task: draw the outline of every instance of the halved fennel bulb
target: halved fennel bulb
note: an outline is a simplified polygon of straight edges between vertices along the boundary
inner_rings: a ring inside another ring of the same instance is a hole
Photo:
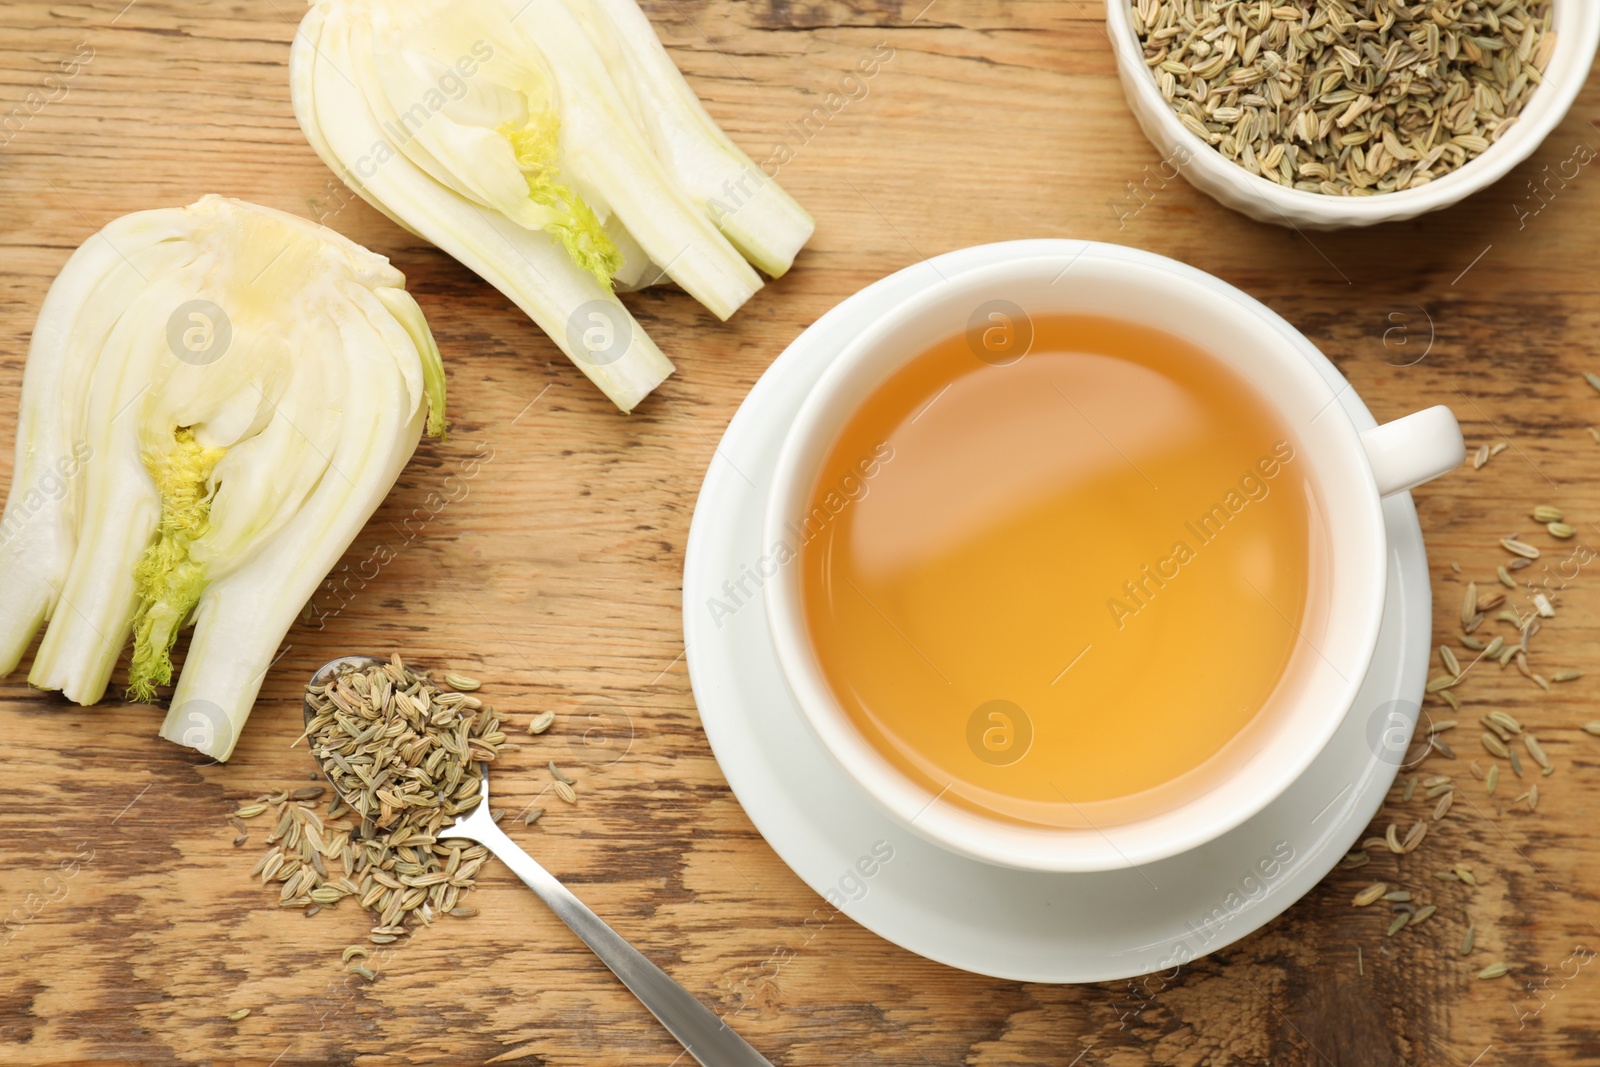
[[[633,0],[315,0],[292,45],[291,85],[294,110],[311,145],[341,180],[388,217],[441,248],[505,293],[624,411],[630,410],[674,369],[616,297],[614,292],[670,278],[724,320],[763,284],[753,265],[776,277],[787,270],[815,227],[809,215],[724,135],[697,100]]]
[[[115,220],[76,251],[49,290],[33,335],[24,377],[13,480],[0,529],[0,674],[13,671],[41,625],[46,626],[28,681],[86,705],[100,700],[131,633],[130,696],[147,701],[172,677],[171,649],[186,624],[195,630],[161,735],[226,760],[287,630],[397,479],[425,432],[442,435],[445,392],[442,362],[422,313],[389,261],[306,219],[210,195],[187,208],[143,211]]]

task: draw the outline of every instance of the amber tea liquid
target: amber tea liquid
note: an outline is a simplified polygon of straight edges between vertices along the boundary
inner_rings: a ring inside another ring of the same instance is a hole
[[[1192,799],[1228,775],[1265,741],[1273,708],[1300,685],[1324,625],[1328,561],[1314,488],[1289,428],[1254,388],[1212,355],[1172,335],[1125,321],[1062,315],[1036,318],[1030,353],[1007,366],[985,364],[959,335],[910,360],[868,399],[835,442],[817,479],[799,550],[803,611],[819,665],[852,722],[900,771],[943,799],[1015,821],[1061,827],[1103,826],[1145,817]]]

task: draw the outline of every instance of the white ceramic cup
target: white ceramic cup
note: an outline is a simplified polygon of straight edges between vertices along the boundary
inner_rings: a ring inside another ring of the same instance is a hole
[[[779,664],[799,706],[827,750],[884,810],[915,833],[958,853],[1013,868],[1053,871],[1107,870],[1149,863],[1202,845],[1241,824],[1281,794],[1309,765],[1350,709],[1374,653],[1386,589],[1386,534],[1379,501],[1456,468],[1465,454],[1455,417],[1444,407],[1431,408],[1360,433],[1327,381],[1306,356],[1311,343],[1263,304],[1208,274],[1164,257],[1115,245],[1070,241],[1028,241],[1009,244],[1016,254],[997,264],[964,268],[962,251],[935,258],[932,285],[911,299],[884,305],[877,321],[839,354],[807,398],[784,440],[768,499],[763,544],[788,543],[790,525],[805,516],[823,458],[863,401],[898,367],[937,343],[968,330],[974,311],[991,301],[1009,301],[1031,315],[1063,311],[1123,317],[1176,335],[1202,347],[1257,387],[1291,428],[1319,498],[1331,569],[1326,591],[1328,623],[1315,656],[1305,656],[1307,684],[1275,711],[1264,742],[1225,782],[1169,811],[1114,826],[1064,830],[992,818],[942,799],[901,773],[856,729],[836,699],[815,658],[803,616],[800,566],[786,565],[765,585],[767,614]]]

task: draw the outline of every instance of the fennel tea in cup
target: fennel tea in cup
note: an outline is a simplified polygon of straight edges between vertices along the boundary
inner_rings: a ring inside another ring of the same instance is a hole
[[[1101,870],[1153,861],[1208,842],[1262,810],[1310,763],[1351,708],[1376,646],[1387,581],[1384,497],[1445,472],[1461,460],[1461,434],[1448,410],[1436,407],[1380,427],[1359,427],[1340,395],[1348,388],[1300,333],[1239,290],[1175,261],[1117,246],[1033,240],[1000,247],[1014,255],[961,270],[961,252],[944,257],[925,292],[891,305],[838,355],[802,405],[780,451],[764,524],[764,544],[793,547],[765,590],[767,620],[783,678],[822,744],[869,796],[911,831],[968,856],[1032,870]]]
[[[1157,329],[1120,319],[1064,313],[986,329],[1032,329],[1027,355],[998,364],[975,358],[967,334],[947,338],[900,366],[851,416],[821,464],[802,523],[808,538],[799,556],[805,628],[823,674],[851,723],[901,774],[948,800],[992,816],[1047,826],[1115,825],[1174,807],[1236,771],[1276,689],[1298,685],[1327,620],[1327,560],[1313,487],[1288,425],[1250,384],[1198,347]]]

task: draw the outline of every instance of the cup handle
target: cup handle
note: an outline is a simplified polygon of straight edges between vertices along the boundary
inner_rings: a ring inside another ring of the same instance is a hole
[[[1364,432],[1360,436],[1376,480],[1379,495],[1385,497],[1407,490],[1447,473],[1461,464],[1465,457],[1465,445],[1457,420],[1449,408],[1440,405],[1417,412]]]

